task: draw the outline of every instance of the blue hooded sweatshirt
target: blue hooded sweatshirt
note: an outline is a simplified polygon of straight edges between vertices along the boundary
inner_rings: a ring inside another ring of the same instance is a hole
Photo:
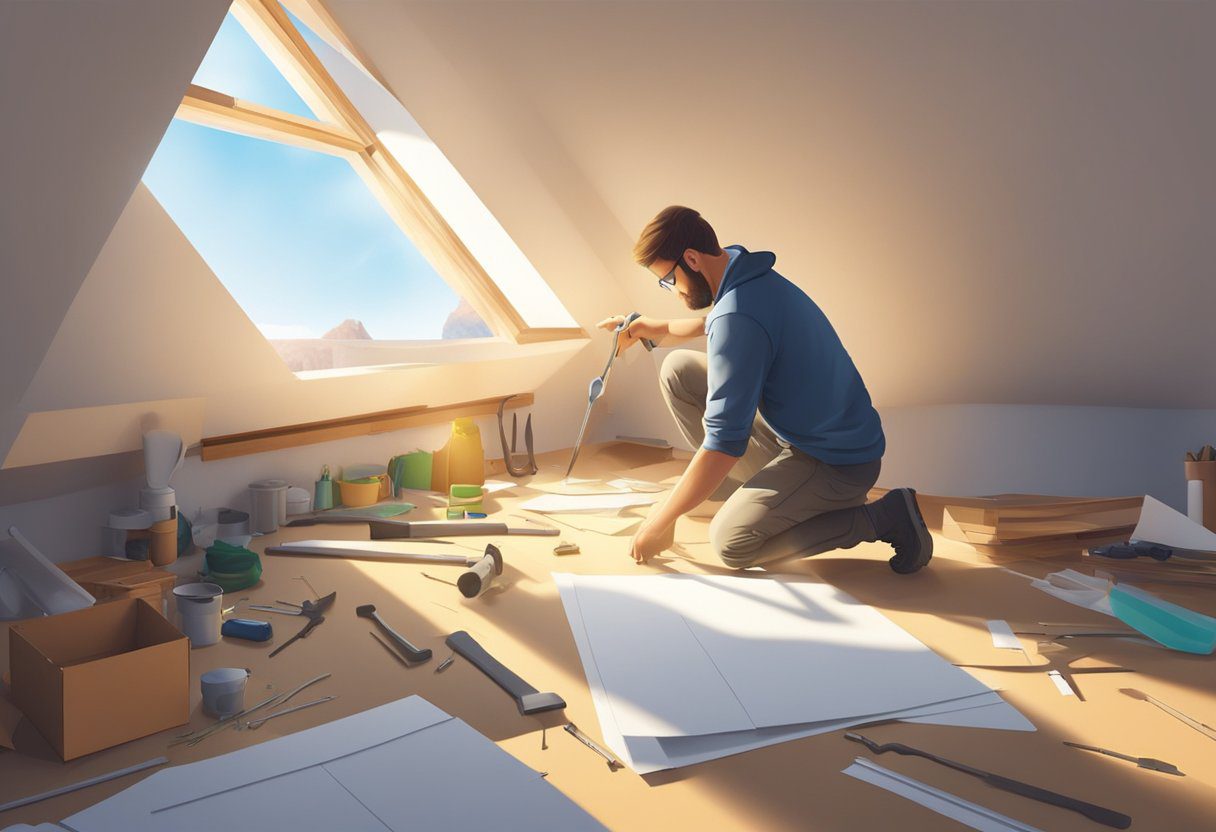
[[[741,246],[730,246],[738,251],[727,270],[705,324],[708,347],[708,393],[703,447],[739,457],[745,452],[757,409],[776,434],[792,446],[830,465],[860,464],[880,459],[886,447],[880,420],[862,378],[827,317],[805,292],[772,269],[776,258],[771,252],[749,252]]]

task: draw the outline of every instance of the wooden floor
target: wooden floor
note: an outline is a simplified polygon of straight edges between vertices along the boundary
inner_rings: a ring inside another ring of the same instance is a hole
[[[251,667],[248,701],[256,701],[267,688],[285,690],[323,671],[334,675],[308,692],[339,695],[335,701],[271,722],[257,732],[226,731],[195,747],[165,748],[173,730],[63,764],[27,722],[16,736],[22,753],[0,751],[0,802],[55,787],[166,753],[174,764],[209,757],[342,717],[403,696],[417,693],[485,734],[615,830],[947,830],[963,826],[840,773],[856,756],[872,756],[835,732],[645,778],[626,770],[612,773],[597,756],[556,727],[571,719],[595,738],[601,735],[581,666],[550,572],[629,574],[721,572],[707,545],[708,520],[684,518],[677,528],[677,554],[640,568],[628,558],[628,534],[613,537],[563,528],[562,539],[579,543],[582,554],[555,558],[552,538],[514,537],[496,540],[507,560],[502,589],[468,602],[452,587],[421,574],[454,581],[456,569],[268,555],[262,585],[227,597],[225,604],[302,600],[308,592],[296,576],[305,576],[321,594],[337,589],[337,603],[321,628],[271,661],[268,646],[226,641],[191,652],[193,728],[209,723],[198,707],[197,676],[217,666]],[[828,581],[879,609],[952,663],[995,666],[972,672],[1001,692],[1040,729],[1033,734],[894,723],[865,730],[873,739],[901,742],[1127,813],[1138,830],[1204,830],[1216,827],[1216,743],[1151,706],[1118,693],[1121,687],[1137,687],[1208,724],[1216,724],[1216,660],[1113,639],[1089,640],[1087,663],[1123,665],[1136,672],[1078,676],[1085,701],[1061,696],[1043,671],[1016,653],[993,649],[985,620],[1111,623],[1111,619],[1063,603],[1029,586],[1027,580],[986,563],[966,546],[939,538],[932,566],[914,576],[896,576],[886,564],[890,548],[873,543],[784,566],[781,570]],[[493,654],[539,688],[560,692],[569,705],[564,713],[521,718],[512,701],[461,659],[442,675],[433,673],[437,660],[407,671],[374,642],[353,609],[371,602],[392,625],[442,658],[446,633],[467,629]],[[989,788],[977,780],[922,760],[887,754],[880,764],[1045,830],[1095,830],[1103,827],[1072,813]],[[578,476],[622,475],[636,469],[652,481],[678,473],[684,465],[662,452],[619,445],[588,448],[580,462]],[[56,821],[131,784],[130,778],[1,814],[0,825]],[[1061,745],[1066,739],[1170,761],[1189,775],[1176,778]],[[365,536],[366,526],[332,526],[282,531],[259,540],[261,546],[292,539]],[[1213,593],[1149,587],[1194,609],[1216,615]],[[494,517],[510,516],[531,492],[520,486],[488,503]],[[539,480],[560,480],[566,456],[542,456]],[[1023,561],[1011,568],[1037,576],[1071,564]],[[272,615],[280,642],[295,623]],[[486,541],[464,538],[460,544],[479,551]],[[7,667],[7,638],[0,638],[0,658]],[[546,750],[542,750],[542,726],[548,726]]]

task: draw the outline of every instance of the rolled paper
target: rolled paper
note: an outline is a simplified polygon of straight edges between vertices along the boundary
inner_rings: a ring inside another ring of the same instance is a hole
[[[1188,480],[1187,485],[1187,516],[1191,520],[1202,525],[1203,521],[1203,487],[1204,483],[1200,480]]]

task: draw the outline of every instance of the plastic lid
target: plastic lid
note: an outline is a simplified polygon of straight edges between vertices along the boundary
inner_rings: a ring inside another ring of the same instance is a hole
[[[267,479],[254,482],[249,484],[249,489],[266,490],[278,490],[287,488],[288,484],[285,480],[277,479]]]
[[[114,529],[135,530],[150,528],[153,522],[152,515],[144,509],[132,508],[114,511],[109,514],[109,526]]]
[[[180,598],[190,600],[207,600],[223,594],[223,589],[216,584],[207,582],[199,582],[178,586],[173,589],[173,594]]]
[[[245,679],[250,675],[249,671],[244,668],[232,668],[217,668],[206,672],[202,674],[200,681],[205,684],[228,684],[241,681]]]

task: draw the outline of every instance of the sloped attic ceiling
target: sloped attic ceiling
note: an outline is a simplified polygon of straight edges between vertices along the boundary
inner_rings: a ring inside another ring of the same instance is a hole
[[[587,339],[517,344],[509,351],[490,346],[480,360],[461,356],[457,372],[423,349],[411,366],[303,380],[290,373],[157,202],[142,186],[130,200],[71,304],[71,309],[48,325],[55,338],[33,363],[33,379],[26,378],[10,433],[2,467],[10,469],[137,449],[142,420],[155,414],[162,427],[178,430],[190,442],[209,436],[421,404],[443,404],[535,390],[585,345]],[[605,308],[623,309],[619,290],[610,279],[597,279],[592,290],[564,288],[585,326],[590,327]],[[547,272],[560,272],[569,282],[602,268],[584,245],[548,245]],[[108,60],[121,60],[122,41],[111,41]],[[159,141],[172,110],[148,134]],[[179,102],[185,81],[168,100]],[[145,145],[142,162],[156,149]],[[188,80],[193,69],[186,67],[182,77]]]
[[[234,378],[252,377],[263,383],[286,383],[293,375],[141,182],[131,198],[74,299],[20,405],[29,416],[2,467],[7,468],[95,456],[139,447],[144,417],[155,414],[157,427],[177,431],[189,445],[201,439],[207,398],[233,394]]]
[[[0,276],[3,280],[3,301],[0,306],[0,459],[6,456],[25,419],[19,406],[86,274],[126,204],[228,6],[228,0],[192,0],[187,4],[148,0],[98,3],[97,2],[0,3],[0,184]]]
[[[528,166],[561,200],[574,223],[640,308],[649,314],[680,314],[628,260],[633,236],[658,209],[673,202],[697,206],[729,241],[777,252],[779,270],[808,290],[840,329],[880,405],[967,403],[1075,404],[1162,407],[1216,407],[1216,386],[1194,374],[1211,349],[1211,311],[1216,305],[1212,242],[1216,237],[1216,111],[1210,106],[1216,3],[1166,4],[1110,0],[1070,3],[850,3],[426,2],[326,0],[336,20],[494,210],[527,226],[510,208],[514,172]]]

